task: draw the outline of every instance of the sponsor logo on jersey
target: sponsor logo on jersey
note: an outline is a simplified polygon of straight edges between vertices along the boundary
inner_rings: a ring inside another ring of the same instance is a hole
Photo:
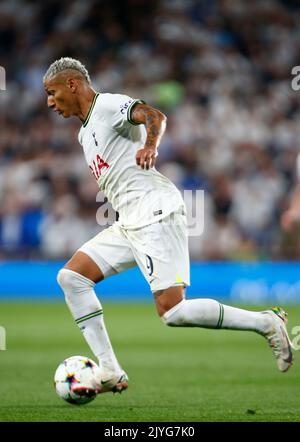
[[[102,174],[103,168],[107,169],[110,167],[108,163],[107,163],[101,158],[99,154],[97,154],[95,160],[91,161],[93,162],[89,164],[89,167],[93,174],[96,180],[98,180]]]
[[[125,104],[123,104],[120,106],[121,112],[123,115],[127,112],[128,107],[129,107],[133,100],[132,99],[128,100]]]

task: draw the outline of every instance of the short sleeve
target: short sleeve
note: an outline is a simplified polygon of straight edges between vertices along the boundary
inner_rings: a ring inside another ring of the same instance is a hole
[[[132,119],[131,114],[134,106],[138,103],[146,104],[143,100],[138,99],[134,99],[126,95],[116,94],[102,94],[101,101],[100,99],[101,112],[108,124],[116,128],[122,126],[127,123],[134,125],[136,125]]]

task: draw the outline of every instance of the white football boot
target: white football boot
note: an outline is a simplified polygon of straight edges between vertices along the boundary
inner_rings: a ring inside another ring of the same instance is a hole
[[[278,307],[273,308],[262,312],[262,314],[269,315],[270,319],[272,319],[271,323],[271,327],[269,331],[262,335],[267,339],[270,346],[276,359],[277,364],[279,371],[286,372],[290,368],[293,362],[292,344],[289,338],[288,333],[286,328],[287,320],[287,314],[282,308]]]
[[[96,378],[92,380],[90,379],[85,382],[83,380],[79,385],[78,383],[74,384],[71,388],[73,392],[80,395],[91,396],[98,394],[109,392],[120,393],[128,388],[128,375],[124,372],[117,374],[111,373],[105,373],[101,372],[101,377],[97,376]]]
[[[128,382],[129,380],[127,375],[124,370],[122,373],[117,374],[110,372],[102,372],[100,383],[98,380],[98,386],[97,393],[99,394],[107,392],[120,393],[128,388]]]

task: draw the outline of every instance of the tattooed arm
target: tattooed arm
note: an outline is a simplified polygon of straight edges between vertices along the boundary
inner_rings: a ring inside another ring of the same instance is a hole
[[[144,147],[138,150],[136,156],[136,160],[137,164],[143,168],[148,169],[154,166],[157,154],[157,150],[161,139],[164,133],[166,126],[166,122],[167,118],[163,113],[156,109],[150,106],[143,104],[137,104],[133,109],[131,116],[132,121],[138,124],[143,124],[146,126],[147,136],[146,141]]]

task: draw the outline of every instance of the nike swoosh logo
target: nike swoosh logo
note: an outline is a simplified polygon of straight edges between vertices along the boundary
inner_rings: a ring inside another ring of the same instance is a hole
[[[110,380],[105,381],[101,380],[101,384],[103,385],[107,384]]]

